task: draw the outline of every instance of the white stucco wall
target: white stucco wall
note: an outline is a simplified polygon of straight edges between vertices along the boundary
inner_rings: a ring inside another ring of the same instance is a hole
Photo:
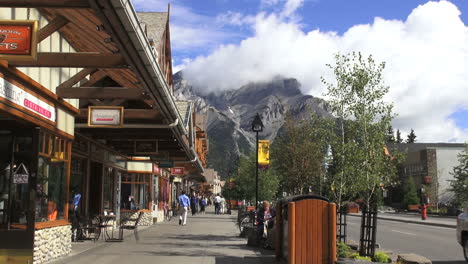
[[[453,196],[451,192],[447,190],[450,188],[450,184],[449,180],[453,180],[453,176],[449,173],[453,172],[453,168],[458,165],[458,155],[465,149],[461,148],[436,148],[437,164],[438,183],[434,181],[433,184],[438,184],[439,203],[440,202],[444,203]]]
[[[18,69],[22,71],[31,78],[39,83],[46,88],[55,93],[57,86],[68,79],[81,70],[81,68],[55,68],[43,67],[39,68],[27,67],[19,67]],[[13,19],[18,20],[38,20],[39,24],[38,29],[40,29],[49,23],[48,22],[35,8],[0,8],[0,19],[9,20]],[[50,36],[39,43],[38,48],[38,52],[76,52],[65,39],[57,31]],[[71,135],[74,135],[74,117],[68,113],[61,110],[57,110],[57,128]],[[64,99],[76,107],[79,107],[78,99]]]

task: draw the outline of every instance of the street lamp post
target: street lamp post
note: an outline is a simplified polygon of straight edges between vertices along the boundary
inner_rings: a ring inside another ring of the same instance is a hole
[[[256,210],[258,210],[258,146],[259,148],[258,141],[259,141],[258,137],[258,133],[263,131],[263,128],[264,126],[260,117],[258,113],[257,114],[252,123],[252,131],[255,132],[256,132],[256,158],[255,162],[256,178],[256,182],[255,186],[256,192],[256,201],[255,199],[256,205]]]

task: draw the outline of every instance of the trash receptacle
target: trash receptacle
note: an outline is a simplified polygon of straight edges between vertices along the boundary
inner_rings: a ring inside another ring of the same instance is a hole
[[[328,199],[317,195],[307,194],[287,197],[281,200],[277,205],[277,219],[276,223],[277,235],[275,250],[278,258],[286,259],[288,264],[330,264],[336,262],[336,204],[330,203]]]

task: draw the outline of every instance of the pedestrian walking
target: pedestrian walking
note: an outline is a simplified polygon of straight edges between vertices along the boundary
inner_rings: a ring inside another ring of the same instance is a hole
[[[198,199],[196,194],[194,193],[196,192],[192,192],[190,199],[190,205],[192,213],[192,217],[193,216],[196,214],[197,210]]]
[[[184,226],[186,225],[187,215],[187,211],[189,210],[190,206],[190,200],[185,191],[182,191],[182,193],[179,197],[178,199],[180,212],[179,221],[179,225],[183,225]]]
[[[225,214],[226,210],[225,212],[226,208],[226,201],[224,197],[225,196],[221,196],[220,207],[221,205],[221,214]]]
[[[264,201],[263,206],[263,208],[258,212],[257,219],[257,233],[260,239],[261,240],[266,241],[266,239],[268,235],[268,230],[269,230],[274,227],[274,222],[276,214],[276,213],[275,209],[270,207],[270,203],[268,201]],[[272,246],[270,245],[269,245],[264,242],[265,243],[264,247]]]
[[[202,196],[202,198],[200,200],[200,212],[201,214],[205,214],[205,209],[207,205],[207,198]]]
[[[221,198],[219,192],[214,198],[215,214],[220,214],[220,208]]]

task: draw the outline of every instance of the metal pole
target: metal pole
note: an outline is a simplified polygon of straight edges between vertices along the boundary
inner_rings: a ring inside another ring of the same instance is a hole
[[[259,148],[258,141],[258,132],[256,132],[256,158],[255,162],[256,170],[256,186],[255,184],[256,192],[256,207],[255,207],[258,212],[258,146]]]

